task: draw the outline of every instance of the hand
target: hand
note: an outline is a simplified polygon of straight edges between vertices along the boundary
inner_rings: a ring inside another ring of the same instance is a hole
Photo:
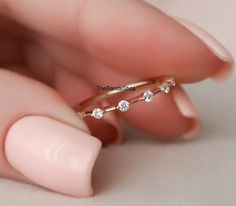
[[[181,136],[187,138],[196,135],[199,128],[200,121],[194,108],[187,95],[181,87],[177,87],[168,95],[159,95],[147,106],[143,103],[137,104],[129,112],[120,114],[111,113],[102,121],[85,122],[71,109],[75,104],[96,93],[96,85],[122,85],[142,79],[168,74],[174,75],[178,83],[191,83],[200,81],[210,77],[217,80],[225,79],[231,72],[233,61],[231,55],[211,36],[196,26],[186,21],[178,20],[180,23],[143,1],[131,0],[115,0],[111,1],[99,0],[88,1],[76,0],[71,1],[53,0],[48,1],[36,0],[5,0],[0,2],[0,38],[0,64],[2,68],[0,72],[0,135],[1,139],[0,162],[0,176],[30,183],[34,183],[58,192],[74,196],[92,196],[91,177],[91,171],[101,146],[102,141],[104,145],[119,141],[122,137],[121,127],[119,119],[123,119],[138,129],[160,138],[167,139]]]

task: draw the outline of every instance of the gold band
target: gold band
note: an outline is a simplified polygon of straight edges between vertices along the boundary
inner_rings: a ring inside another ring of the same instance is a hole
[[[130,84],[123,86],[126,88],[132,88],[139,89],[143,88],[150,87],[150,89],[135,96],[127,99],[125,101],[124,99],[118,102],[118,104],[114,104],[106,106],[101,106],[101,104],[103,101],[113,97],[118,94],[120,94],[126,91],[126,90],[117,89],[105,92],[105,93],[98,95],[96,95],[83,101],[75,106],[75,110],[78,114],[79,116],[83,118],[89,116],[91,116],[97,119],[101,119],[105,113],[117,110],[124,112],[128,110],[130,105],[138,102],[143,101],[149,102],[152,100],[153,96],[160,92],[169,93],[171,88],[175,86],[176,84],[174,78],[171,76],[162,76],[158,78],[142,81]],[[87,109],[90,107],[97,104],[100,104],[100,106],[95,108],[91,109]]]

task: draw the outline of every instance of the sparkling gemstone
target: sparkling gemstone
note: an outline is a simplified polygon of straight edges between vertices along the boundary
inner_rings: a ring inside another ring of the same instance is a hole
[[[146,91],[145,93],[144,91],[143,97],[144,97],[146,102],[151,102],[154,94],[150,91]]]
[[[95,108],[95,110],[94,108],[91,115],[95,118],[98,119],[101,119],[103,117],[104,113],[104,111],[103,110],[99,108]]]
[[[174,78],[172,77],[170,77],[170,82],[171,86],[176,86],[176,83]]]
[[[171,88],[171,87],[169,83],[163,83],[161,87],[161,91],[166,92],[164,93],[169,93]]]
[[[118,104],[118,109],[123,112],[127,111],[129,108],[129,102],[125,100],[121,100]]]

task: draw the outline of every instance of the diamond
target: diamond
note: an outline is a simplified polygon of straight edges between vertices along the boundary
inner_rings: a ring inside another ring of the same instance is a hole
[[[172,77],[170,77],[170,82],[171,86],[176,86],[176,83],[174,78]]]
[[[104,111],[103,110],[99,108],[94,108],[96,109],[93,109],[91,116],[92,116],[97,119],[101,119],[103,116],[104,115]]]
[[[129,102],[125,100],[121,100],[118,104],[118,108],[117,106],[118,110],[119,110],[123,112],[127,111],[129,108]]]
[[[143,97],[144,97],[146,102],[151,102],[153,98],[153,94],[154,95],[151,91],[147,91],[143,93]]]
[[[164,93],[169,93],[170,91],[171,86],[170,85],[169,83],[163,83],[161,87],[161,91],[166,92]]]

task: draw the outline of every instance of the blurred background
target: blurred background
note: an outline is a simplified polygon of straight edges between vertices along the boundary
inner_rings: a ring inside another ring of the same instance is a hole
[[[108,205],[119,206],[159,205],[164,206],[220,206],[224,205],[231,206],[236,206],[236,116],[236,75],[234,74],[229,80],[220,84],[209,80],[197,84],[185,86],[197,108],[203,120],[203,129],[197,138],[191,141],[177,142],[162,144],[136,131],[127,130],[126,144],[110,147],[103,149],[95,167],[94,178],[94,185],[96,192],[96,196],[88,199],[77,199],[64,196],[36,187],[4,179],[0,180],[0,205],[49,205],[104,206]],[[204,28],[222,42],[236,59],[236,0],[150,0],[149,2],[157,6],[170,15],[184,18],[194,22]]]

